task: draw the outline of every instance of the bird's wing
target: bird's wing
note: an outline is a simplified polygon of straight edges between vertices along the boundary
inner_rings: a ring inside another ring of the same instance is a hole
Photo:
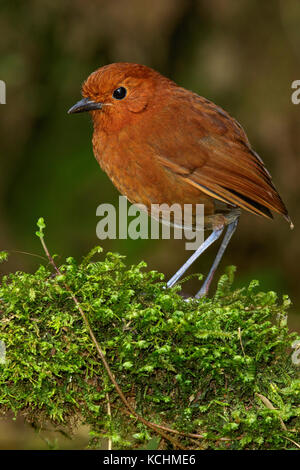
[[[176,174],[188,184],[198,188],[205,193],[228,204],[236,205],[251,212],[272,218],[271,210],[283,215],[290,222],[287,210],[276,189],[273,184],[271,177],[260,157],[252,150],[247,137],[241,126],[231,116],[211,102],[201,97],[183,89],[179,88],[177,101],[164,107],[157,117],[158,126],[155,131],[156,137],[150,143],[154,151],[155,157],[164,168]],[[170,139],[165,139],[166,131]]]

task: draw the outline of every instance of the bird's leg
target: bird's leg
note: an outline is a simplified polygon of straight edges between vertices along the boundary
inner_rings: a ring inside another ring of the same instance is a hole
[[[227,246],[232,236],[236,229],[238,222],[238,218],[228,225],[226,232],[221,245],[211,268],[208,275],[205,280],[201,288],[196,295],[195,298],[200,298],[204,296],[208,293],[209,288],[215,272],[221,260]]]
[[[211,234],[200,246],[186,262],[182,266],[173,276],[168,282],[167,285],[168,288],[172,287],[182,276],[198,257],[214,242],[219,238],[223,231],[224,227],[222,227],[222,228],[214,230]]]

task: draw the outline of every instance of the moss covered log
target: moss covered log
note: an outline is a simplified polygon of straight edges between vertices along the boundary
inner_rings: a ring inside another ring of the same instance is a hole
[[[106,438],[110,439],[114,449],[135,448],[240,449],[298,449],[300,440],[300,386],[298,361],[293,360],[291,346],[300,337],[288,331],[287,312],[290,302],[286,296],[281,302],[274,292],[260,292],[256,281],[242,289],[232,290],[234,268],[229,268],[219,281],[215,296],[186,302],[179,294],[180,286],[166,290],[162,274],[145,270],[145,263],[127,268],[120,255],[109,253],[104,257],[100,248],[96,248],[80,263],[69,257],[56,274],[47,262],[34,273],[17,272],[3,277],[0,286],[0,339],[6,347],[6,356],[0,363],[0,410],[3,415],[9,411],[25,416],[26,420],[41,429],[50,423],[55,429],[76,432],[76,423],[86,423],[90,426],[91,446],[97,446]],[[112,373],[129,406],[125,405],[108,375],[78,308],[84,312]],[[142,421],[130,412],[130,407],[146,422]]]

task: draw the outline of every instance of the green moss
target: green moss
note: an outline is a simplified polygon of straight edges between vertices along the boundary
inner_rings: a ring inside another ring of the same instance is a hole
[[[49,266],[41,266],[34,274],[19,272],[3,277],[0,288],[0,338],[6,345],[6,362],[0,365],[0,410],[3,414],[9,411],[22,415],[37,427],[43,427],[51,422],[54,427],[70,432],[77,421],[91,425],[91,445],[97,446],[103,437],[111,437],[114,448],[139,448],[159,442],[154,431],[130,416],[106,373],[78,309],[65,286],[77,297],[120,387],[133,408],[142,416],[150,421],[187,433],[200,434],[200,439],[174,435],[186,449],[296,449],[300,434],[300,391],[299,368],[291,359],[291,346],[298,336],[287,331],[287,312],[290,302],[286,295],[281,303],[274,292],[259,292],[255,281],[243,289],[232,290],[234,267],[229,268],[220,280],[214,297],[186,302],[178,293],[178,287],[166,290],[162,275],[156,272],[146,272],[144,263],[126,268],[120,255],[109,253],[99,261],[93,260],[102,250],[96,247],[79,265],[72,257],[59,267],[61,274],[55,276]],[[111,407],[111,417],[107,411],[108,396]]]

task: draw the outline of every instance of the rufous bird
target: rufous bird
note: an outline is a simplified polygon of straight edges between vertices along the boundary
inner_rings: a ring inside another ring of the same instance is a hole
[[[204,204],[204,229],[213,231],[210,235],[167,283],[168,287],[172,287],[204,250],[220,237],[226,226],[226,231],[215,260],[196,298],[207,294],[211,281],[224,252],[237,226],[241,209],[268,218],[272,218],[271,210],[279,213],[293,226],[286,208],[273,183],[271,177],[262,160],[252,148],[242,126],[224,110],[207,99],[183,88],[149,67],[131,63],[115,63],[100,68],[91,74],[82,85],[82,99],[69,109],[69,113],[91,112],[94,129],[92,142],[95,157],[121,194],[126,196],[131,203],[145,205],[150,215],[151,204]]]

